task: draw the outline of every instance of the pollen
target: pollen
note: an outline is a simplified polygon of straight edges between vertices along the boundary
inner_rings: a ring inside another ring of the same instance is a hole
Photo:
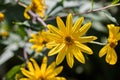
[[[65,43],[68,45],[72,45],[74,42],[72,38],[73,37],[68,36],[66,37],[65,38]]]
[[[38,80],[46,80],[42,75]]]
[[[116,39],[111,39],[109,40],[110,46],[110,47],[115,48],[118,43]]]
[[[42,44],[46,44],[48,42],[44,40],[43,39]]]

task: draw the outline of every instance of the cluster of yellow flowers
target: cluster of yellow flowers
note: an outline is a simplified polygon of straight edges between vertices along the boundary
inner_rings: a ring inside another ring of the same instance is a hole
[[[28,6],[26,8],[24,12],[24,16],[26,19],[30,19],[30,16],[28,15],[28,11],[31,10],[36,13],[41,17],[44,17],[45,9],[46,9],[45,0],[32,0],[32,3]]]
[[[84,44],[85,43],[92,41],[97,39],[97,37],[93,36],[85,36],[83,35],[87,32],[91,25],[91,22],[89,22],[81,26],[84,19],[83,17],[79,18],[75,23],[73,26],[72,21],[72,14],[67,15],[66,26],[65,25],[63,21],[62,21],[60,17],[57,17],[57,22],[58,28],[54,26],[49,24],[48,27],[47,25],[49,31],[48,32],[42,31],[37,34],[39,35],[32,34],[32,38],[29,41],[33,43],[32,49],[36,49],[37,52],[42,50],[45,46],[50,48],[51,46],[51,49],[48,54],[48,56],[52,56],[53,55],[58,54],[56,60],[56,62],[54,62],[54,66],[57,65],[59,65],[63,60],[66,56],[66,60],[70,68],[71,67],[72,69],[74,62],[74,56],[79,62],[84,63],[85,63],[85,59],[82,53],[83,52],[91,55],[93,52],[89,47]],[[108,26],[109,32],[108,43],[100,50],[99,55],[101,57],[105,55],[106,53],[106,62],[112,65],[116,63],[117,61],[117,57],[116,53],[114,49],[117,45],[118,44],[118,40],[120,40],[120,31],[119,33],[120,27],[116,26],[112,24],[111,24],[109,25]],[[65,78],[55,77],[58,73],[58,71],[61,72],[62,68],[63,67],[57,69],[57,72],[55,68],[56,75],[51,75],[50,73],[48,77],[48,75],[50,68],[46,69],[46,65],[48,63],[42,63],[42,66],[44,65],[45,67],[41,67],[39,70],[39,68],[35,61],[32,58],[31,61],[33,62],[34,68],[32,67],[32,63],[30,62],[28,63],[28,67],[30,72],[28,72],[24,69],[23,68],[21,69],[22,73],[26,76],[31,80],[34,78],[36,80],[38,80],[38,78],[42,80],[54,80],[53,78],[55,78],[55,80],[61,80],[65,80]],[[19,80],[27,80],[23,78]],[[50,39],[49,40],[48,42],[46,38]],[[44,62],[46,58],[45,56],[45,59],[43,59]],[[52,63],[50,66],[53,65]],[[44,37],[43,35],[44,32]],[[50,69],[53,70],[55,69]],[[40,71],[43,70],[45,71]],[[38,67],[35,67],[36,66]]]
[[[90,29],[91,25],[91,22],[87,22],[86,24],[82,25],[83,21],[84,21],[84,17],[78,18],[74,24],[73,25],[72,18],[72,14],[70,14],[67,16],[66,23],[65,25],[63,21],[59,16],[56,17],[57,27],[50,24],[47,25],[48,30],[46,31],[41,30],[43,31],[38,32],[38,34],[32,34],[30,39],[29,42],[33,43],[33,46],[30,48],[36,50],[36,52],[40,52],[41,51],[46,47],[50,49],[49,53],[48,51],[48,56],[56,55],[57,53],[56,61],[47,67],[47,59],[46,55],[43,59],[43,61],[41,66],[40,68],[34,59],[30,59],[30,60],[28,63],[28,70],[24,69],[26,68],[21,68],[22,73],[28,78],[22,78],[19,80],[65,80],[65,78],[61,77],[55,77],[62,71],[63,67],[61,66],[57,68],[56,69],[56,65],[59,65],[65,58],[66,56],[66,60],[69,67],[72,68],[74,64],[74,58],[78,60],[79,62],[84,64],[85,62],[85,58],[83,53],[89,54],[89,55],[93,54],[93,53],[92,49],[88,47],[88,46],[84,44],[87,43],[97,39],[97,37],[95,36],[85,36],[86,32]],[[113,24],[109,24],[108,27],[109,32],[109,36],[107,42],[107,43],[99,52],[99,57],[106,55],[106,62],[112,65],[116,64],[117,60],[117,55],[114,49],[117,45],[119,40],[120,40],[120,27]],[[26,8],[24,15],[28,20],[30,18],[27,13],[30,10],[34,11],[35,13],[39,14],[40,17],[43,17],[45,8],[44,0],[38,1],[40,0],[32,0],[32,4]]]

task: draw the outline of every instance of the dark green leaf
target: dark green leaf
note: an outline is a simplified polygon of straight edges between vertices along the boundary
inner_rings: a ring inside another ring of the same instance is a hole
[[[26,34],[25,30],[21,25],[20,28],[19,26],[17,30],[18,32],[21,36],[23,38],[24,38]]]
[[[90,0],[92,1],[92,6],[91,10],[93,10],[94,2],[94,0]]]
[[[113,0],[112,3],[113,4],[117,4],[120,0]]]
[[[15,66],[8,72],[6,76],[6,80],[14,80],[16,73],[20,71],[20,69],[21,65],[16,65],[18,66]]]
[[[114,17],[109,13],[104,12],[105,16],[111,21],[117,24],[118,24],[117,20],[114,18],[116,17]]]

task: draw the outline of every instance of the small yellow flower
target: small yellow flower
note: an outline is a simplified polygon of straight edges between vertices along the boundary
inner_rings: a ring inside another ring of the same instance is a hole
[[[82,23],[84,19],[83,17],[79,18],[75,23],[73,26],[72,21],[72,14],[69,14],[67,17],[66,23],[66,27],[65,25],[63,21],[62,21],[60,17],[58,17],[56,18],[57,22],[58,28],[54,27],[56,26],[50,25],[47,26],[50,32],[50,33],[45,34],[51,39],[50,42],[47,43],[46,46],[51,47],[53,47],[48,54],[48,56],[50,56],[54,55],[58,53],[56,60],[57,65],[61,63],[65,57],[66,55],[66,59],[69,66],[70,67],[72,68],[74,63],[74,56],[79,62],[84,63],[85,63],[85,59],[82,53],[83,52],[88,54],[92,54],[94,52],[87,46],[83,44],[91,41],[97,39],[95,36],[88,36],[84,37],[83,35],[87,32],[91,25],[91,22],[86,23],[86,24],[81,27]]]
[[[4,14],[0,12],[0,22],[4,20]]]
[[[36,13],[41,17],[45,17],[44,16],[46,5],[45,4],[45,0],[32,0],[32,3],[28,6],[26,8],[24,12],[24,16],[26,19],[30,19],[30,16],[28,15],[28,11],[31,10]]]
[[[46,32],[43,30],[39,32],[37,33],[39,34],[31,34],[31,39],[28,41],[34,44],[33,45],[31,48],[32,50],[35,49],[36,49],[36,52],[40,52],[42,49],[43,51],[43,49],[48,41],[50,40],[48,39],[47,38],[44,34]]]
[[[19,80],[21,77],[21,75],[20,74],[16,74],[15,76],[15,80]]]
[[[56,63],[54,62],[47,67],[47,59],[46,55],[43,59],[41,66],[38,65],[36,61],[32,58],[30,60],[27,65],[28,69],[26,70],[25,68],[21,68],[22,74],[23,74],[27,77],[26,78],[22,78],[19,80],[67,80],[63,77],[58,77],[57,75],[61,73],[63,68],[63,66],[56,67]]]
[[[1,32],[0,33],[0,37],[1,35],[3,39],[4,38],[8,37],[8,35],[9,35],[7,31],[3,31]]]
[[[118,44],[118,40],[120,40],[120,34],[119,30],[120,32],[120,27],[118,26],[113,25],[115,24],[111,24],[107,26],[109,30],[109,32],[108,43],[101,49],[99,53],[99,57],[101,57],[105,55],[106,53],[106,62],[112,65],[116,64],[117,60],[117,56],[115,50],[114,49],[117,45]]]

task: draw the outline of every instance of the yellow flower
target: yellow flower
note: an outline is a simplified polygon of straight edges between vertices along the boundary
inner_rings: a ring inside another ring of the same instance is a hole
[[[106,53],[106,62],[112,65],[114,65],[117,61],[117,57],[116,53],[114,49],[117,45],[118,44],[118,40],[120,40],[120,31],[119,33],[120,27],[118,26],[113,25],[115,24],[111,24],[107,26],[109,30],[109,32],[108,43],[101,49],[99,53],[99,57],[101,57],[105,55]]]
[[[47,38],[44,34],[46,32],[43,30],[39,32],[37,33],[39,34],[31,34],[31,39],[28,41],[34,44],[33,45],[31,48],[32,50],[35,49],[36,49],[36,52],[40,52],[42,49],[43,51],[43,49],[48,41],[50,40],[48,39]]]
[[[47,59],[46,55],[43,59],[42,63],[40,67],[39,66],[36,61],[32,58],[30,60],[27,65],[28,66],[28,70],[24,69],[26,68],[21,68],[22,73],[28,78],[22,78],[19,80],[67,80],[63,77],[59,77],[56,75],[60,74],[63,68],[63,66],[56,67],[56,66],[55,62],[54,62],[47,67]]]
[[[32,3],[28,6],[26,8],[24,12],[24,16],[26,19],[30,19],[30,16],[28,15],[28,11],[31,10],[36,13],[41,17],[45,17],[44,16],[46,5],[45,4],[45,0],[32,0]]]
[[[8,37],[8,35],[9,35],[7,31],[3,31],[1,32],[0,33],[0,37],[1,35],[3,39],[4,38]]]
[[[21,75],[20,74],[16,74],[15,76],[15,80],[19,80],[21,77]]]
[[[66,55],[66,59],[69,66],[70,67],[72,68],[74,63],[74,56],[79,62],[84,63],[85,63],[85,60],[83,55],[82,52],[89,54],[92,54],[93,52],[89,47],[83,44],[84,43],[89,42],[93,40],[98,39],[94,36],[89,36],[83,37],[83,35],[87,32],[91,25],[91,22],[86,23],[86,24],[81,27],[82,23],[84,19],[83,17],[79,18],[75,23],[73,26],[72,21],[72,14],[69,14],[67,17],[66,23],[66,27],[65,25],[63,21],[62,21],[60,17],[58,17],[56,18],[57,22],[58,28],[54,27],[56,26],[50,25],[47,26],[50,32],[50,33],[45,34],[52,40],[50,42],[46,44],[46,46],[51,47],[53,47],[48,54],[48,56],[50,56],[54,55],[58,53],[56,60],[57,65],[61,63],[65,57]]]
[[[4,20],[4,14],[0,12],[0,22]]]

